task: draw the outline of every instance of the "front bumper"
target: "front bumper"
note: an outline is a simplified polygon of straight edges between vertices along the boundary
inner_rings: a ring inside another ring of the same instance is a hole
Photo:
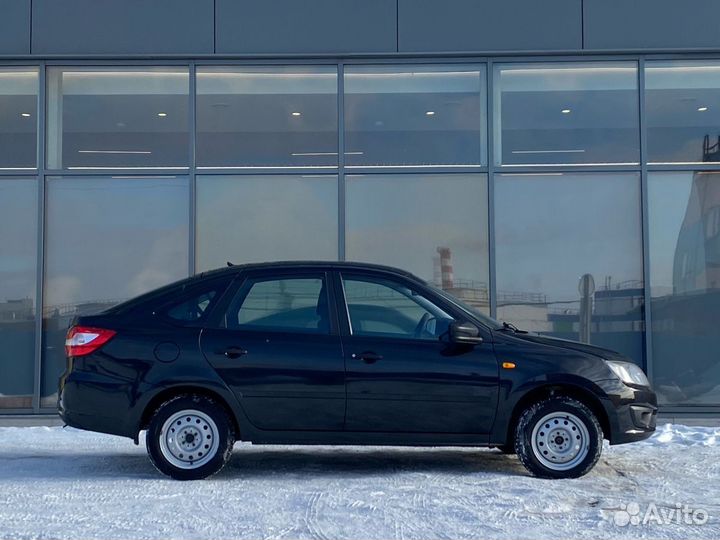
[[[649,388],[638,388],[630,387],[618,380],[599,381],[598,383],[606,393],[607,397],[603,401],[607,416],[610,429],[610,433],[606,435],[612,445],[634,442],[649,438],[655,432],[658,407],[655,393]]]
[[[621,444],[639,441],[649,438],[654,433],[656,426],[657,407],[647,403],[626,405],[617,411],[617,418],[618,426],[614,433],[611,434],[610,441],[611,445]]]

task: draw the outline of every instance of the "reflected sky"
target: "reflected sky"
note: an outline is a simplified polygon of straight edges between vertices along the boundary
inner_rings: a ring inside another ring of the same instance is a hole
[[[337,205],[337,175],[276,176],[272,175],[242,176],[202,176],[197,178],[197,271],[224,266],[228,260],[237,264],[243,263],[295,259],[337,259]]]
[[[47,185],[47,216],[45,306],[101,300],[128,298],[188,275],[188,181],[185,177],[168,178],[49,178]]]
[[[36,285],[35,274],[37,251],[37,178],[13,179],[0,178],[0,302],[25,298],[35,298]]]
[[[346,253],[347,259],[387,264],[406,269],[427,280],[433,280],[434,262],[438,247],[450,247],[455,280],[471,280],[487,283],[488,275],[487,234],[487,181],[484,175],[354,175],[347,177]]]
[[[556,173],[525,175],[508,174],[496,176],[496,243],[498,291],[539,292],[547,294],[549,300],[570,300],[579,298],[578,279],[585,273],[592,274],[599,289],[606,276],[611,276],[614,284],[628,280],[642,280],[642,255],[640,209],[640,180],[638,174],[593,173],[589,174]]]

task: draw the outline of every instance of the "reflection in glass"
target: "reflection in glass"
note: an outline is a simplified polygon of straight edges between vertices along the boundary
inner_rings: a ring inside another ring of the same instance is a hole
[[[487,313],[489,304],[488,285],[489,262],[487,236],[487,179],[485,175],[355,175],[347,177],[346,252],[348,260],[381,263],[406,269],[420,277],[436,284],[467,303]]]
[[[197,271],[220,267],[230,261],[236,264],[291,259],[337,259],[337,232],[338,228],[337,203],[337,175],[302,175],[219,176],[198,176],[197,184]]]
[[[639,173],[543,173],[537,174],[501,174],[496,177],[495,196],[498,319],[512,322],[520,328],[562,338],[582,340],[626,354],[638,364],[643,366],[643,279]]]
[[[104,177],[48,178],[47,183],[44,298],[43,314],[42,405],[53,408],[58,378],[64,368],[64,337],[70,322],[75,315],[98,312],[116,303],[186,276],[188,268],[189,185],[186,177]]]
[[[267,167],[336,167],[338,163],[337,146],[337,73],[335,67],[213,67],[197,68],[197,163],[202,168]]]
[[[117,168],[187,168],[189,161],[188,109],[189,101],[189,76],[187,68],[89,68],[48,68],[48,109],[47,162],[50,169]]]
[[[479,165],[485,163],[485,132],[486,128],[485,67],[459,64],[444,66],[423,65],[409,66],[347,66],[345,70],[344,90],[345,122],[345,162],[350,166],[412,165],[417,166],[452,165]]]
[[[720,333],[718,329],[718,315],[720,311],[720,172],[668,172],[664,173],[650,173],[648,180],[649,195],[649,249],[651,280],[651,305],[653,368],[653,383],[661,404],[719,405],[720,401]]]
[[[32,169],[36,167],[37,136],[37,123],[38,69],[29,67],[2,67],[0,71],[0,170],[13,170]]]
[[[37,178],[16,179],[12,178],[0,178],[0,408],[31,408],[34,383],[34,357],[37,241]]]
[[[496,164],[507,165],[626,164],[639,163],[639,123],[637,69],[635,63],[621,62],[568,63],[502,64],[495,66],[494,104]]]
[[[720,62],[647,62],[645,72],[645,86],[648,158],[650,163],[695,163],[720,160]]]

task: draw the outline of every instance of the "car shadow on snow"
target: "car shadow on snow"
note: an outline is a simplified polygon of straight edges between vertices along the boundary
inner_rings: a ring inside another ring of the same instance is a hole
[[[355,477],[409,473],[454,474],[484,473],[506,475],[526,475],[525,470],[515,455],[505,455],[496,450],[419,448],[389,447],[385,448],[339,447],[310,447],[276,448],[268,446],[237,445],[228,465],[215,478],[252,477],[287,477],[333,475],[341,474],[345,477]]]
[[[75,481],[117,478],[128,478],[137,479],[157,477],[160,473],[153,466],[146,455],[140,453],[132,454],[108,454],[84,452],[75,454],[55,452],[50,454],[42,454],[38,453],[26,455],[3,454],[0,458],[0,481],[11,481],[32,479],[47,480],[64,480],[71,479]]]
[[[230,480],[236,478],[286,478],[334,476],[341,474],[345,477],[384,476],[407,473],[432,474],[462,474],[483,473],[503,475],[527,475],[517,458],[492,450],[399,448],[325,447],[286,447],[237,445],[227,466],[213,480]],[[88,481],[103,479],[161,479],[165,477],[155,469],[144,453],[123,454],[119,453],[106,454],[85,452],[74,454],[56,453],[0,456],[0,479],[7,481],[30,479]]]

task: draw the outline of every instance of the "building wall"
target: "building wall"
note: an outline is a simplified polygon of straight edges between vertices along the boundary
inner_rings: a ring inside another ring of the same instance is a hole
[[[713,0],[544,0],[307,0],[154,0],[1,0],[0,55],[180,54],[242,54],[428,53],[447,52],[651,50],[668,49],[720,49],[720,34],[717,30],[720,5]]]
[[[170,281],[225,263],[294,258],[361,259],[404,267],[450,291],[478,309],[539,333],[578,339],[582,306],[591,306],[590,341],[621,351],[649,372],[666,410],[703,407],[720,413],[720,341],[713,321],[720,306],[720,163],[720,110],[720,33],[715,31],[717,3],[704,0],[544,0],[304,0],[0,0],[0,339],[0,412],[52,411],[57,378],[64,366],[63,341],[68,321]],[[589,274],[598,283],[594,296],[580,300],[577,280]]]

